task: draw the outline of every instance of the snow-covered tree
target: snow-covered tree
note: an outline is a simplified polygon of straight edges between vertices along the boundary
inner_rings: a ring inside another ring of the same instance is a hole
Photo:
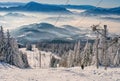
[[[87,42],[84,48],[84,52],[83,50],[82,55],[81,65],[86,66],[87,66],[91,65],[92,61],[92,57],[93,55],[92,51],[92,47],[91,43],[89,43]]]
[[[67,59],[67,67],[72,67],[74,64],[74,51],[73,50],[69,50],[68,56]]]
[[[80,49],[80,39],[76,44],[74,49],[74,53],[75,57],[74,55],[74,62],[75,60],[74,66],[77,66],[81,64],[81,60]]]
[[[3,30],[3,27],[1,25],[0,32],[0,61],[3,61],[5,57],[4,58],[4,53],[5,49],[4,51],[5,45],[5,38]]]
[[[63,54],[59,63],[60,66],[63,67],[67,67],[68,66],[67,62],[68,52],[67,52]]]
[[[120,66],[120,48],[118,48],[118,49],[115,56],[113,62],[115,67],[116,66]]]
[[[4,35],[3,29],[1,26],[0,35],[0,61],[2,61],[8,63],[12,65],[14,65],[21,68],[25,68],[29,66],[28,64],[27,57],[27,56],[20,52],[18,48],[18,45],[15,39],[11,37],[10,38],[10,34],[8,30],[7,33],[6,38]]]

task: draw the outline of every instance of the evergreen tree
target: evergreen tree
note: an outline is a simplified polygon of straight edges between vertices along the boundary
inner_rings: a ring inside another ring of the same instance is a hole
[[[73,55],[74,62],[74,66],[77,66],[81,64],[80,61],[81,61],[80,52],[80,41],[79,41],[75,43],[74,50],[74,57]]]
[[[92,52],[92,45],[91,44],[87,42],[84,48],[84,52],[83,50],[82,55],[81,65],[83,66],[87,66],[91,65],[92,61],[92,55],[93,57]]]
[[[73,59],[74,55],[74,51],[70,50],[69,51],[67,59],[67,67],[72,67],[74,64],[74,57]]]
[[[3,29],[2,25],[0,28],[0,61],[4,61],[5,57],[4,58],[4,53],[5,49],[4,51],[5,47],[5,38],[3,30]]]
[[[114,58],[113,63],[114,61],[114,66],[120,66],[120,49],[119,47]]]
[[[10,35],[9,30],[7,30],[7,33],[6,38],[5,38],[2,26],[1,28],[0,33],[0,61],[2,61],[8,63],[12,65],[14,65],[21,68],[25,68],[29,66],[28,64],[27,57],[27,56],[20,52],[18,48],[18,45],[15,39],[11,38]]]

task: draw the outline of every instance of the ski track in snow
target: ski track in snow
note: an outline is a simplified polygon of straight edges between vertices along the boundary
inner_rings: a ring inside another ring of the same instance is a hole
[[[40,68],[40,64],[41,66],[41,68],[49,68],[50,64],[51,55],[52,56],[53,56],[58,59],[60,59],[60,57],[56,56],[58,55],[53,54],[50,52],[40,51],[36,48],[35,47],[34,45],[32,51],[29,51],[25,49],[27,48],[22,48],[19,50],[23,52],[23,53],[27,55],[28,61],[29,64],[31,68]],[[40,53],[41,55],[41,65],[40,62]]]
[[[35,69],[19,69],[15,67],[8,65],[11,67],[7,68],[1,64],[0,65],[0,81],[120,81],[120,68],[109,68],[106,70],[105,71],[103,67],[100,67],[100,69],[96,69],[95,66],[86,67],[83,71],[80,67],[68,68],[50,68],[42,69],[36,68],[38,69],[33,68]],[[9,68],[12,67],[14,68]]]
[[[41,51],[41,58],[42,56],[41,65],[42,66],[40,69],[39,64],[39,51],[36,49],[35,49],[32,51],[26,51],[24,47],[23,49],[19,49],[21,50],[25,53],[27,54],[28,60],[31,67],[32,68],[26,69],[20,69],[14,66],[12,66],[8,64],[4,63],[0,63],[0,81],[120,81],[120,67],[116,68],[109,68],[106,70],[104,70],[104,67],[101,67],[98,69],[97,70],[95,66],[84,67],[86,68],[83,70],[79,67],[69,68],[57,67],[59,68],[49,68],[50,59],[51,53],[49,52],[45,52]]]

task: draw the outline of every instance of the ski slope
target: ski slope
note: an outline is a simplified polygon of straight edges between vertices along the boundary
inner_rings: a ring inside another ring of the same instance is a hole
[[[41,51],[37,50],[39,49],[34,46],[36,45],[32,45],[32,51],[26,50],[26,48],[22,48],[18,50],[22,51],[25,55],[26,53],[28,60],[28,62],[31,68],[49,68],[50,66],[50,61],[53,55],[56,59],[61,59],[61,58],[54,54],[50,52]]]
[[[101,67],[98,69],[97,70],[95,66],[84,67],[86,68],[83,70],[79,67],[67,68],[59,67],[55,68],[51,68],[49,67],[50,61],[51,56],[53,56],[58,59],[60,59],[59,57],[49,52],[40,51],[36,48],[34,47],[32,51],[28,51],[24,48],[19,49],[26,54],[28,58],[28,61],[31,67],[32,68],[24,69],[20,69],[14,66],[4,63],[0,63],[0,81],[120,81],[120,67],[116,68],[110,68],[110,67],[106,70],[104,70],[104,67]],[[39,56],[41,53],[41,68],[40,65],[40,60]]]
[[[120,68],[109,68],[106,70],[105,71],[103,67],[100,67],[100,69],[96,69],[94,66],[86,67],[83,71],[80,67],[68,68],[51,68],[41,69],[37,68],[31,69],[20,69],[10,65],[6,64],[0,63],[0,81],[120,81]]]

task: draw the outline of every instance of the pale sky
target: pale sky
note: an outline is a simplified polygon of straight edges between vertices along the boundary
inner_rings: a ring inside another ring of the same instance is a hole
[[[66,4],[64,3],[68,0],[0,0],[0,2],[27,2],[34,1],[42,3],[53,4]],[[95,5],[101,0],[70,0],[69,3],[70,4],[84,5]],[[103,2],[98,6],[105,7],[116,7],[120,6],[120,0],[103,0]]]

